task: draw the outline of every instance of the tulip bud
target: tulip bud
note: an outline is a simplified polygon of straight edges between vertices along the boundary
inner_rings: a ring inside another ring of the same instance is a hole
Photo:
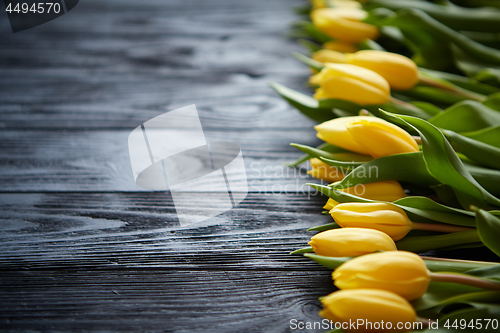
[[[333,145],[355,152],[362,154],[371,155],[375,158],[396,154],[419,151],[418,145],[411,135],[399,127],[377,117],[359,116],[354,117],[343,117],[334,119],[315,126],[318,138]]]
[[[359,119],[346,126],[348,131],[352,138],[375,158],[403,153],[418,152],[419,150],[418,145],[413,137],[408,133],[399,127],[388,122],[376,122],[363,119]]]
[[[310,162],[312,169],[307,172],[310,175],[318,179],[320,179],[330,183],[341,180],[346,176],[337,168],[331,166],[316,158],[312,158]]]
[[[368,155],[369,151],[357,143],[352,137],[346,126],[355,121],[366,119],[368,121],[382,122],[383,120],[375,117],[359,116],[355,116],[353,117],[342,117],[324,122],[314,127],[317,132],[317,137],[322,140],[333,145],[358,153]]]
[[[357,256],[378,251],[396,251],[397,249],[393,240],[386,234],[377,230],[360,228],[338,228],[321,232],[312,237],[309,243],[316,254],[324,256],[337,257],[346,257]]]
[[[357,326],[353,329],[351,325],[345,325],[348,332],[374,332],[405,331],[397,325],[402,322],[404,327],[413,326],[412,323],[417,321],[416,312],[408,301],[396,294],[384,290],[372,289],[355,289],[353,290],[340,290],[320,299],[324,309],[319,313],[322,317],[332,321],[345,323],[356,322],[363,320],[364,324]],[[384,323],[383,329],[379,326]],[[375,328],[378,323],[378,329]]]
[[[312,55],[312,59],[324,63],[345,63],[369,69],[381,75],[389,84],[392,89],[404,90],[411,89],[419,80],[419,75],[418,68],[412,60],[399,54],[382,51],[370,50],[363,50],[352,53],[345,54],[340,51],[323,49],[316,52]]]
[[[339,204],[338,202],[331,198],[329,198],[327,202],[323,207],[325,210],[329,211],[337,205]]]
[[[311,13],[311,18],[313,23],[316,28],[332,38],[351,43],[359,43],[366,39],[370,39],[375,40],[378,36],[378,29],[376,26],[362,22],[361,21],[367,17],[367,12],[361,9],[355,8],[321,8],[319,9],[314,9]]]
[[[347,55],[343,53],[331,50],[326,49],[322,49],[314,53],[313,54],[311,58],[319,62],[324,63],[346,63],[347,61]]]
[[[346,59],[347,63],[369,69],[379,74],[387,80],[392,89],[406,90],[412,88],[419,80],[419,73],[416,64],[410,59],[404,56],[397,54],[388,52],[372,50],[363,50],[355,53],[346,55]]]
[[[311,0],[313,7],[313,9],[324,8],[333,7],[354,8],[361,8],[361,4],[359,2],[352,0]]]
[[[351,101],[362,105],[377,104],[384,104],[390,100],[390,87],[386,80],[378,74],[370,70],[361,67],[348,64],[341,64],[327,63],[323,69],[317,74],[310,78],[310,83],[321,87],[317,89],[314,98],[319,100],[324,99],[341,99]]]
[[[410,301],[422,297],[426,292],[431,280],[430,273],[421,257],[411,252],[397,251],[374,253],[351,259],[347,262],[339,266],[332,274],[335,284],[340,289],[362,289],[366,288],[381,289],[393,292],[405,298]]]
[[[392,202],[400,199],[406,197],[406,193],[402,187],[398,182],[394,181],[382,181],[378,182],[363,184],[359,184],[355,186],[343,189],[338,188],[338,190],[367,199],[378,201],[388,201]],[[330,210],[340,203],[333,199],[329,198],[328,203],[322,208]]]
[[[350,43],[342,41],[330,41],[323,44],[323,49],[325,49],[339,52],[344,53],[353,53],[357,51],[357,47]]]
[[[342,227],[351,227],[375,229],[386,233],[395,241],[402,239],[412,228],[412,223],[404,211],[400,208],[394,205],[386,203],[362,203],[353,202],[349,203],[343,203],[336,206],[329,212],[336,223]]]

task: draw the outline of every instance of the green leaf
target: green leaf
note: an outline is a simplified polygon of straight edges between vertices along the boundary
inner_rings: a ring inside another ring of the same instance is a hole
[[[371,156],[359,154],[347,151],[343,152],[330,152],[305,145],[291,143],[291,147],[292,146],[315,158],[322,158],[320,157],[326,158],[332,160],[350,162],[356,162],[360,163],[372,160]]]
[[[471,231],[467,231],[431,236],[418,236],[406,237],[396,243],[398,249],[400,250],[409,251],[417,253],[421,253],[436,249],[461,246],[473,243],[480,242],[479,236],[476,230]]]
[[[341,227],[336,223],[334,222],[332,223],[330,223],[322,225],[309,228],[307,231],[315,231],[320,232],[332,229],[339,228]]]
[[[475,213],[468,211],[454,208],[443,205],[425,197],[419,197],[412,196],[400,199],[392,203],[408,212],[428,219],[434,221],[450,224],[468,227],[475,227]]]
[[[347,174],[359,166],[363,164],[363,162],[349,162],[334,160],[322,157],[320,157],[320,160],[329,165],[333,167],[339,168],[342,172],[343,174]]]
[[[423,153],[425,164],[429,173],[443,184],[449,186],[454,189],[458,199],[464,208],[469,208],[469,204],[474,204],[480,207],[486,207],[490,205],[500,206],[500,200],[485,190],[473,177],[467,170],[449,143],[439,129],[424,120],[412,117],[392,114],[384,112],[386,115],[394,118],[394,120],[400,119],[402,122],[412,126],[420,133],[422,139]]]
[[[397,91],[398,93],[429,102],[434,103],[445,105],[451,105],[468,99],[468,97],[449,91],[444,90],[440,88],[425,86],[418,86],[418,85],[410,89],[402,91]]]
[[[428,115],[433,116],[434,116],[442,112],[443,112],[443,110],[436,106],[430,103],[419,101],[413,101],[415,102],[411,102],[411,103],[420,109],[425,111]]]
[[[398,27],[405,37],[405,43],[414,53],[412,58],[418,66],[439,70],[449,69],[452,64],[451,51],[448,44],[448,40],[437,34],[433,33],[432,28],[428,27],[425,23],[419,22],[413,18],[403,10],[397,13],[394,17],[381,21],[386,25]]]
[[[405,0],[373,0],[368,4],[376,7],[381,6],[393,10],[398,10],[408,8],[412,8],[421,10],[438,21],[455,30],[481,31],[484,32],[498,32],[500,29],[500,22],[498,18],[500,15],[500,11],[493,8],[478,8],[474,9],[455,6],[433,4],[425,1]]]
[[[333,270],[335,269],[342,264],[348,261],[352,257],[332,257],[322,256],[315,254],[309,253],[304,254],[304,256],[308,258],[313,260],[319,264],[325,267]]]
[[[318,43],[323,44],[327,42],[332,40],[332,38],[317,29],[312,22],[308,21],[300,21],[295,23],[295,28],[297,28],[301,30],[306,35],[312,38],[318,42]]]
[[[298,44],[309,50],[312,53],[316,52],[322,49],[322,45],[318,44],[306,39],[300,39],[299,41],[298,39]]]
[[[418,185],[428,186],[440,183],[436,179],[429,174],[426,167],[422,152],[417,152],[413,153],[409,153],[386,156],[368,162],[361,165],[354,170],[340,182],[339,186],[346,188],[351,184],[355,185],[390,180],[403,181]]]
[[[464,162],[465,167],[478,182],[482,186],[489,192],[494,195],[498,197],[500,196],[500,171],[483,167],[476,165],[471,164]]]
[[[500,280],[500,263],[496,265],[491,267],[485,267],[467,271],[467,274],[488,279]]]
[[[323,122],[335,118],[335,116],[330,108],[321,108],[317,100],[307,95],[303,94],[291,89],[277,83],[270,83],[270,86],[283,98],[291,105],[308,117],[314,120],[319,122]]]
[[[500,93],[496,93],[489,96],[488,97],[483,103],[485,105],[490,108],[495,110],[500,111]]]
[[[476,81],[464,76],[438,71],[428,69],[420,68],[420,72],[425,75],[435,78],[441,79],[453,84],[459,87],[467,90],[485,95],[489,95],[495,93],[496,93],[500,90],[492,86]]]
[[[393,202],[392,204],[406,211],[412,221],[425,223],[434,222],[439,222],[454,225],[469,227],[475,227],[474,213],[441,205],[425,197],[407,197]],[[346,193],[337,189],[341,185],[329,186],[325,186],[317,184],[307,184],[316,190],[340,203],[349,202],[377,202]],[[336,224],[328,224],[308,229],[317,231],[330,229],[330,226],[335,227]],[[455,241],[450,244],[444,244],[443,247],[452,246],[457,245]],[[479,242],[478,236],[472,236],[473,242]]]
[[[492,126],[481,130],[470,132],[465,133],[461,133],[461,135],[465,136],[474,140],[479,141],[484,143],[495,147],[500,148],[500,125],[496,126]]]
[[[476,222],[478,231],[481,239],[484,244],[492,251],[500,257],[500,218],[493,215],[484,210],[480,209],[474,208],[476,215]]]
[[[444,130],[443,132],[446,136],[452,145],[455,151],[459,152],[463,154],[469,158],[485,166],[497,169],[500,169],[500,148],[495,147],[472,139],[449,130]]]
[[[443,39],[454,44],[468,54],[482,61],[500,64],[500,51],[483,45],[476,42],[458,32],[451,29],[420,10],[412,9],[404,9],[398,12],[398,20],[393,21],[406,26],[421,27],[431,32],[432,35]]]
[[[477,272],[498,266],[497,263],[485,262],[478,261],[456,260],[451,259],[433,260],[427,257],[422,257],[424,260],[428,269],[434,272],[448,272],[465,273],[469,274],[474,275],[473,272],[477,271]]]
[[[481,103],[476,101],[463,101],[452,106],[441,113],[429,119],[430,123],[440,128],[450,130],[457,132],[468,132],[480,130],[488,127],[500,125],[500,112],[496,111]]]
[[[322,144],[315,148],[319,150],[331,153],[344,153],[348,152],[348,151],[336,146],[326,143],[322,143]],[[309,160],[314,157],[314,156],[307,154],[305,154],[295,161],[291,163],[287,164],[287,166],[291,167],[295,167]]]
[[[349,202],[375,202],[372,200],[366,199],[340,191],[328,186],[324,186],[319,184],[315,184],[310,183],[306,184],[317,190],[321,193],[331,198],[340,203]]]
[[[312,69],[313,69],[319,72],[320,71],[325,67],[324,64],[318,61],[312,59],[302,54],[297,52],[293,52],[292,55],[292,56],[306,65]]]
[[[306,247],[304,248],[303,248],[290,252],[291,255],[301,254],[306,253],[310,253],[314,252],[312,247]]]
[[[496,301],[500,300],[500,292],[485,291],[479,288],[458,284],[443,282],[431,282],[427,291],[422,298],[412,302],[412,304],[416,311],[421,311],[436,307],[443,307],[450,304],[468,302],[481,302]]]

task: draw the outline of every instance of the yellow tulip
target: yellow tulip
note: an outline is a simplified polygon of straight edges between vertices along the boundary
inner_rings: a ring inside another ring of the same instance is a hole
[[[313,9],[323,8],[334,7],[355,8],[360,8],[362,7],[360,3],[356,1],[352,0],[311,0],[313,7]]]
[[[323,49],[335,51],[345,53],[353,53],[357,51],[358,50],[356,46],[350,43],[341,41],[330,41],[323,44]]]
[[[341,99],[354,102],[362,105],[377,104],[384,104],[390,100],[390,87],[386,80],[378,74],[370,70],[361,67],[348,64],[342,64],[326,63],[324,68],[318,74],[314,75],[310,78],[310,84],[320,86],[313,97],[319,100],[324,99]]]
[[[369,151],[357,143],[352,137],[347,128],[348,125],[353,122],[365,119],[368,121],[383,122],[381,118],[362,116],[354,116],[352,117],[342,117],[324,122],[314,127],[317,132],[317,137],[322,140],[333,145],[343,148],[347,150],[362,154],[369,155]]]
[[[342,227],[351,227],[375,229],[383,232],[390,236],[395,241],[402,239],[412,228],[412,223],[404,211],[400,208],[391,204],[385,203],[363,203],[352,202],[348,203],[343,203],[336,206],[329,212],[336,223]]]
[[[386,79],[392,89],[404,90],[411,89],[419,80],[419,75],[418,68],[412,60],[404,56],[390,52],[371,50],[363,50],[353,53],[344,54],[345,51],[329,50],[322,49],[316,52],[312,55],[312,59],[324,63],[346,63],[369,69],[377,73]]]
[[[343,53],[331,50],[326,49],[322,49],[314,53],[313,54],[311,58],[319,62],[324,63],[346,63],[347,61],[347,55]]]
[[[416,312],[407,300],[396,294],[384,290],[372,289],[355,289],[353,290],[340,290],[320,299],[324,309],[319,312],[320,316],[332,321],[342,323],[342,329],[349,332],[372,332],[409,331],[408,327],[412,327],[413,323],[417,321]],[[353,322],[361,323],[357,327],[353,325],[348,325]]]
[[[397,249],[393,240],[386,234],[377,230],[361,228],[337,228],[318,233],[312,237],[309,243],[316,254],[324,256],[337,257],[346,257],[357,256],[378,251],[396,251]]]
[[[385,156],[403,153],[418,152],[419,150],[418,145],[414,138],[408,133],[399,127],[388,122],[381,122],[363,119],[351,122],[347,127],[347,129],[352,138],[367,151],[372,157],[377,158]]]
[[[326,181],[330,183],[341,180],[346,176],[337,168],[331,166],[316,158],[312,158],[310,162],[312,169],[307,172],[310,175],[318,179]]]
[[[347,63],[369,69],[379,74],[387,80],[393,89],[406,90],[412,88],[419,80],[419,75],[417,66],[412,60],[404,56],[397,54],[388,52],[372,50],[363,50],[352,54],[347,54]]]
[[[329,198],[327,202],[323,207],[325,210],[329,211],[337,205],[339,204],[338,202],[331,198]]]
[[[406,197],[406,193],[402,187],[398,182],[394,181],[383,181],[379,182],[355,185],[356,186],[338,190],[367,199],[378,201],[388,201],[392,202],[400,199]],[[335,207],[339,203],[333,199],[329,198],[328,202],[323,208],[328,210],[328,211]]]
[[[375,40],[378,36],[378,29],[376,26],[362,22],[361,21],[367,17],[367,12],[358,8],[321,8],[315,9],[311,12],[311,18],[313,23],[316,28],[332,38],[351,43],[359,43],[366,39],[370,39]]]
[[[366,288],[381,289],[393,292],[411,301],[422,297],[426,292],[431,280],[430,273],[421,257],[411,252],[397,251],[374,253],[351,259],[338,267],[332,274],[335,285],[340,289],[361,289]]]
[[[315,126],[317,133],[317,137],[326,142],[345,149],[362,154],[371,155],[375,158],[401,153],[414,152],[418,151],[418,145],[411,135],[399,127],[377,117],[359,116],[353,117],[343,117],[334,119]]]

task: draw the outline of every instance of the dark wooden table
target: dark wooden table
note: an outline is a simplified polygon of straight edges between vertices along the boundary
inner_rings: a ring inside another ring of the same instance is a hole
[[[300,257],[291,257],[288,252],[304,245],[309,238],[304,229],[330,221],[330,217],[319,214],[325,199],[308,195],[305,176],[282,166],[301,155],[288,145],[290,141],[317,145],[310,121],[291,108],[266,85],[273,80],[306,92],[303,82],[309,71],[289,56],[301,48],[284,36],[295,17],[290,8],[301,1],[175,0],[83,0],[71,12],[47,24],[13,35],[4,14],[0,14],[0,330],[11,332],[116,332],[290,332],[290,320],[318,321],[319,297],[334,290],[328,271]],[[127,147],[127,135],[141,123],[165,112],[196,103],[208,139],[229,141],[241,145],[247,168],[250,194],[238,207],[215,218],[197,224],[180,227],[169,193],[147,191],[134,185]]]

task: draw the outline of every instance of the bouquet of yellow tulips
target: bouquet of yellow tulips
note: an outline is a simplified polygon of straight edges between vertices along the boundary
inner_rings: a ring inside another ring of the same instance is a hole
[[[291,143],[305,154],[289,166],[293,167],[309,162],[309,174],[323,183],[309,185],[328,197],[323,213],[332,216],[332,222],[308,229],[319,233],[311,237],[310,246],[291,252],[301,254],[332,270],[333,283],[340,290],[320,299],[323,306],[320,315],[333,323],[335,332],[376,332],[424,330],[497,331],[500,318],[500,264],[495,262],[447,259],[417,255],[437,249],[442,256],[448,250],[486,248],[500,258],[500,45],[496,37],[500,32],[500,2],[488,0],[456,0],[437,3],[420,0],[314,0],[297,12],[305,18],[294,26],[293,34],[311,51],[311,55],[295,54],[314,73],[307,82],[314,90],[312,96],[295,91],[276,83],[270,85],[294,107],[319,123],[314,127],[317,137],[325,143],[317,147]]]

